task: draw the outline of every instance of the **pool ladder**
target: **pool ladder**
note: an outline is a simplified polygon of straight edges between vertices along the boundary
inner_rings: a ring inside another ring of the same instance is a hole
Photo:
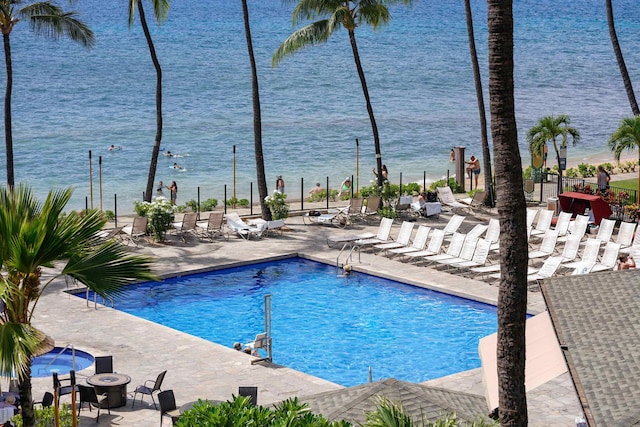
[[[350,248],[345,260],[345,264],[352,260],[354,251],[357,251],[358,255],[358,262],[361,263],[361,257],[360,246],[351,242],[346,242],[341,249],[336,259],[336,266],[338,269],[341,267],[340,263],[340,259],[342,255],[348,247]]]
[[[101,304],[107,306],[107,301],[108,301],[113,309],[114,306],[114,300],[110,297],[103,297],[101,296],[102,301]],[[90,289],[87,287],[85,291],[86,297],[86,304],[88,308],[90,299],[89,296]],[[93,297],[94,301],[94,309],[97,309],[97,298],[98,294],[94,292]]]
[[[68,344],[58,352],[52,360],[45,366],[44,371],[44,372],[48,372],[50,367],[65,351],[69,349],[71,350],[72,358],[72,369],[75,370],[75,349],[73,345],[69,344]],[[39,369],[39,373],[43,373]]]

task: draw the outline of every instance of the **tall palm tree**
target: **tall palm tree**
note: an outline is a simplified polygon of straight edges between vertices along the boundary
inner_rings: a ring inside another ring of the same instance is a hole
[[[61,215],[72,194],[71,189],[51,191],[43,205],[39,203],[26,186],[21,184],[13,189],[0,188],[0,294],[6,307],[0,319],[0,375],[10,375],[13,371],[18,373],[20,396],[24,426],[35,426],[31,385],[31,357],[38,348],[44,333],[37,330],[31,324],[38,301],[53,280],[63,275],[69,275],[95,291],[98,295],[116,297],[124,291],[123,286],[135,280],[155,280],[150,271],[151,260],[146,257],[128,255],[127,250],[115,242],[101,242],[96,236],[107,221],[99,211],[91,211],[85,216],[74,213],[65,216]],[[41,281],[41,267],[51,267],[58,260],[67,260],[58,276]]]
[[[637,148],[639,152],[639,164],[640,162],[640,116],[636,116],[632,118],[626,118],[622,120],[618,128],[611,136],[608,141],[608,145],[614,154],[615,159],[619,162],[622,151],[626,149],[630,151]],[[640,192],[640,170],[639,168],[638,189]]]
[[[580,134],[578,130],[570,126],[571,121],[568,115],[560,115],[556,117],[552,115],[541,118],[536,125],[531,128],[527,134],[527,140],[531,154],[539,153],[543,153],[544,147],[548,142],[552,142],[556,155],[559,175],[558,182],[557,194],[561,194],[563,189],[562,182],[562,171],[559,148],[566,148],[569,136],[574,146],[580,139]],[[558,146],[558,139],[560,136],[560,146]]]
[[[59,6],[52,2],[27,2],[15,0],[0,0],[0,31],[2,32],[5,57],[6,73],[6,85],[4,107],[5,140],[6,150],[7,185],[10,189],[15,185],[11,104],[13,76],[10,37],[14,27],[20,20],[28,20],[32,31],[38,35],[51,37],[55,39],[66,37],[86,47],[92,47],[95,41],[93,32],[81,21],[76,18],[77,12],[73,11],[66,12]]]
[[[619,43],[615,27],[612,3],[612,0],[606,0],[606,6],[608,25],[610,36],[617,62],[619,66],[622,78],[632,111],[635,116],[640,115],[640,110],[637,103],[631,81],[626,66]]]
[[[140,16],[140,20],[150,53],[151,59],[154,65],[156,72],[156,133],[149,170],[148,179],[144,196],[144,201],[151,201],[153,190],[162,136],[162,71],[148,27],[142,2],[142,0],[129,0],[128,4],[129,8],[129,25],[130,29],[134,25],[135,12],[136,6]],[[160,25],[166,18],[169,8],[169,0],[151,0],[156,21]]]
[[[501,425],[525,427],[528,421],[525,387],[525,329],[527,298],[527,272],[528,252],[526,234],[526,210],[521,169],[521,159],[518,143],[514,101],[513,58],[513,23],[512,0],[488,0],[488,35],[490,111],[496,181],[497,204],[500,224],[500,256],[501,273],[498,300],[497,364],[499,387],[499,413]]]
[[[243,15],[248,52],[251,66],[252,84],[252,93],[254,120],[254,145],[256,164],[257,179],[261,210],[263,219],[267,220],[271,220],[271,210],[266,206],[265,199],[268,196],[262,144],[261,119],[261,115],[258,80],[257,71],[255,58],[253,50],[247,1],[242,0]]]
[[[493,181],[490,150],[488,141],[487,128],[487,123],[479,64],[476,50],[474,33],[472,12],[470,0],[465,0],[465,9],[470,51],[474,76],[475,86],[480,119],[481,141],[484,169],[484,178],[487,194],[485,201],[485,205],[493,208],[495,199],[494,194]]]
[[[278,48],[272,58],[272,65],[277,66],[285,56],[292,54],[307,46],[326,42],[335,31],[343,27],[347,30],[359,78],[361,83],[372,128],[375,148],[378,188],[381,189],[383,185],[382,160],[379,136],[363,69],[358,51],[355,35],[355,29],[362,24],[371,25],[374,30],[380,25],[388,23],[391,17],[387,7],[400,4],[408,5],[412,4],[414,0],[283,0],[289,4],[298,3],[294,9],[292,23],[294,27],[303,20],[312,20],[318,18],[324,18],[303,27],[291,34]]]

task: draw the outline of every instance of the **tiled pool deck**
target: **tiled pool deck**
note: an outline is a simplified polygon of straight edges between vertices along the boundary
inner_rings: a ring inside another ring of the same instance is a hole
[[[251,365],[252,357],[236,351],[100,305],[94,308],[94,304],[66,293],[67,288],[64,279],[57,279],[49,287],[37,307],[34,324],[56,340],[56,346],[72,345],[95,355],[114,355],[114,371],[130,375],[132,380],[128,390],[131,394],[135,386],[155,377],[163,370],[168,370],[162,389],[174,389],[178,405],[200,398],[227,400],[242,384],[259,386],[259,404],[267,404],[293,396],[303,396],[343,388],[336,384],[276,365]],[[377,231],[377,224],[369,226],[358,225],[347,230],[315,225],[306,227],[299,216],[287,219],[290,230],[278,236],[248,242],[232,235],[228,241],[219,239],[212,243],[202,243],[193,238],[184,243],[172,236],[167,244],[144,244],[131,252],[149,254],[156,259],[154,270],[158,275],[169,276],[219,266],[298,254],[335,265],[338,250],[327,248],[326,239],[330,235]],[[362,253],[362,264],[354,263],[355,269],[495,304],[498,289],[481,282],[414,265],[405,264],[368,253]],[[569,426],[580,410],[570,378],[565,375],[535,390],[528,397],[531,426]],[[126,406],[101,414],[99,426],[158,426],[160,416],[146,396],[144,404],[131,408],[132,394]],[[457,375],[431,381],[427,384],[483,395],[480,368]],[[34,398],[39,399],[45,391],[52,391],[51,378],[33,378]],[[541,293],[529,293],[529,311],[537,314],[545,309]],[[90,413],[85,408],[82,412],[81,425],[95,425],[95,410]],[[437,220],[423,220],[440,227],[446,223],[447,216]],[[94,371],[91,367],[79,373],[81,382]],[[399,227],[397,221],[391,234],[395,236]],[[274,355],[282,350],[274,342]],[[473,223],[468,220],[464,225],[470,229]],[[43,282],[49,272],[44,271]]]

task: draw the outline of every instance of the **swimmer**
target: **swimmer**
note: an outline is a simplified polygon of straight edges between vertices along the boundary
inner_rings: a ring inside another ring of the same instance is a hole
[[[173,164],[173,169],[182,169],[184,168],[176,163]]]
[[[172,157],[173,156],[171,152],[172,151],[168,151],[165,153],[163,154],[168,157]]]
[[[233,348],[238,351],[242,351],[242,344],[240,342],[236,342],[233,344]]]
[[[120,146],[116,146],[112,144],[112,145],[109,146],[108,150],[111,151],[116,151],[121,149],[121,147]]]

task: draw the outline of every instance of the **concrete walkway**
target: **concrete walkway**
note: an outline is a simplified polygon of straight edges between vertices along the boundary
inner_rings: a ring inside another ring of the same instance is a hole
[[[174,389],[178,405],[200,398],[222,400],[229,399],[242,384],[259,386],[259,404],[267,404],[294,396],[305,396],[343,387],[275,364],[251,364],[251,356],[100,305],[88,304],[85,300],[69,294],[64,279],[55,279],[45,293],[36,310],[34,325],[53,337],[57,346],[72,345],[95,356],[114,355],[114,371],[131,375],[130,393],[146,380],[153,379],[163,370],[168,370],[162,389]],[[163,244],[146,243],[131,252],[151,255],[155,258],[154,271],[164,277],[229,265],[249,263],[268,258],[286,257],[295,254],[335,265],[338,250],[327,248],[326,237],[377,230],[377,223],[370,226],[357,225],[345,230],[319,225],[304,226],[301,216],[287,219],[289,229],[283,235],[248,241],[233,236],[227,241],[219,239],[212,243],[201,243],[195,238],[183,243],[174,236],[169,236],[168,242]],[[362,264],[355,262],[353,269],[493,304],[497,301],[498,289],[485,283],[409,264],[362,252]],[[579,410],[574,391],[566,389],[566,381],[556,388],[559,394],[554,396],[554,390],[545,390],[544,398],[565,403],[558,410],[561,421],[550,417],[548,402],[530,402],[530,425],[549,426],[570,425]],[[144,402],[131,409],[132,395],[125,407],[113,409],[110,415],[105,412],[100,416],[100,426],[114,425],[146,427],[159,425],[160,413],[153,407],[147,395]],[[483,394],[478,382],[479,375],[474,371],[432,382],[440,386]],[[51,378],[33,378],[33,392],[36,399],[52,389]],[[546,309],[540,293],[529,293],[529,312],[536,314]],[[440,219],[419,219],[420,223],[443,227],[449,217],[443,214]],[[95,413],[82,410],[81,425],[95,425]],[[461,230],[468,231],[477,221],[485,222],[488,216],[476,218],[468,217]],[[92,366],[79,373],[81,382],[95,370]],[[397,221],[391,234],[396,235],[401,221]],[[51,275],[53,271],[44,271],[43,282]]]

